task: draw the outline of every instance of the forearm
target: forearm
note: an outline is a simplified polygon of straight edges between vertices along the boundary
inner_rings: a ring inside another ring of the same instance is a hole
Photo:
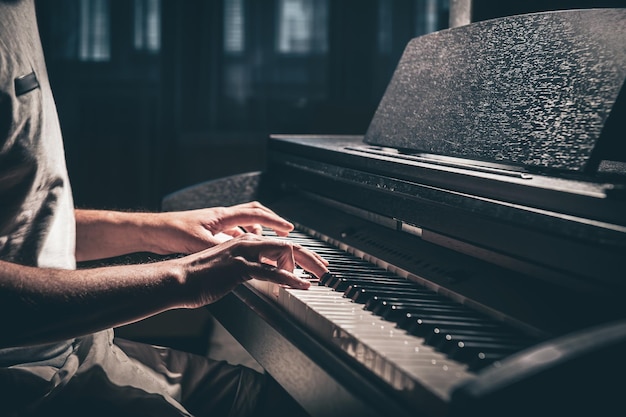
[[[165,310],[179,306],[183,275],[176,263],[164,262],[132,266],[100,268],[74,271],[28,267],[0,261],[0,335],[0,347],[42,343],[69,338],[136,321]]]
[[[75,210],[76,220],[76,257],[78,261],[82,261],[106,258],[136,252],[152,251],[155,238],[152,234],[155,213],[132,213],[115,211],[95,210]]]
[[[263,226],[273,229],[280,236],[286,236],[293,228],[292,224],[256,201],[231,207],[216,207],[176,212],[150,213],[136,213],[94,210],[76,210],[76,227],[77,231],[76,256],[79,261],[105,258],[135,252],[151,252],[163,255],[175,253],[194,253],[216,245],[223,241],[223,236],[234,237],[243,234],[241,227],[249,232],[260,234]]]

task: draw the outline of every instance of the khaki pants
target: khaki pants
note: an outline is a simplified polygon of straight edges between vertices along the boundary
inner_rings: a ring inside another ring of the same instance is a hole
[[[112,330],[82,338],[63,366],[57,369],[44,364],[30,364],[0,369],[0,414],[13,417],[32,416],[154,417],[205,416],[300,416],[304,412],[270,377],[243,366],[237,366],[181,351],[124,340],[114,339]],[[20,398],[26,392],[35,397],[30,399]],[[38,399],[36,392],[43,393]]]

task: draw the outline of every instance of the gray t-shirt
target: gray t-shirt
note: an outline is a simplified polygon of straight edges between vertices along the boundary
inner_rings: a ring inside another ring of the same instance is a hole
[[[33,266],[70,269],[75,268],[75,223],[71,191],[66,168],[62,138],[55,105],[49,83],[37,26],[33,0],[0,0],[0,259],[19,264]],[[72,349],[73,339],[64,342],[21,348],[0,349],[0,368],[28,362],[46,361],[55,366],[61,366]]]
[[[48,268],[75,269],[75,223],[73,202],[66,168],[63,143],[55,105],[48,79],[37,25],[33,0],[0,0],[0,259],[19,264]],[[109,329],[69,340],[33,346],[0,349],[0,415],[8,417],[46,415],[50,406],[63,408],[63,404],[83,404],[97,401],[116,410],[115,415],[145,413],[155,415],[148,407],[156,407],[160,416],[190,416],[180,403],[182,373],[170,372],[165,359],[153,369],[139,360],[130,357],[114,343],[113,329]],[[97,414],[103,410],[85,410],[89,414]],[[154,355],[154,351],[148,351],[146,356]],[[211,374],[213,366],[204,371]],[[196,381],[204,381],[200,375]]]
[[[260,400],[265,377],[250,370],[169,349],[127,342],[125,351],[114,341],[112,328],[70,340],[45,345],[0,349],[0,414],[4,417],[17,417],[51,415],[95,415],[180,417],[192,415],[181,405],[184,395],[201,409],[231,409],[235,413],[251,412]],[[72,197],[65,162],[61,133],[46,70],[37,27],[33,0],[0,0],[0,260],[40,267],[75,269],[75,223]]]

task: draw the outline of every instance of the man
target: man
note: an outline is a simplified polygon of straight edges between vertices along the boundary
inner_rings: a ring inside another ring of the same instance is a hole
[[[284,406],[280,402],[264,400],[281,394],[280,389],[256,372],[180,352],[114,339],[112,328],[170,309],[201,307],[218,299],[251,277],[305,289],[310,283],[292,274],[296,264],[318,276],[327,272],[327,264],[321,257],[296,245],[258,236],[261,225],[274,229],[280,235],[286,235],[293,226],[259,203],[172,213],[131,213],[74,209],[66,170],[60,129],[43,58],[32,0],[0,0],[0,414],[6,416],[53,415],[177,416],[202,415],[271,415],[270,406]],[[189,255],[156,263],[75,270],[76,261],[110,257],[144,250],[160,254],[185,253]],[[223,235],[233,238],[220,244]]]

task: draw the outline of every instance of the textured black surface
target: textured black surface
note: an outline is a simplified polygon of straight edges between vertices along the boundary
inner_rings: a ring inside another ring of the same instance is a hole
[[[244,203],[255,200],[260,199],[261,195],[261,190],[262,174],[259,172],[250,172],[212,180],[193,185],[165,196],[162,202],[162,211],[190,210],[208,207],[221,206],[229,206]]]
[[[626,9],[592,9],[531,14],[496,19],[438,32],[413,39],[408,45],[366,134],[365,141],[370,144],[530,166],[582,171],[590,161],[591,155],[626,77]]]

